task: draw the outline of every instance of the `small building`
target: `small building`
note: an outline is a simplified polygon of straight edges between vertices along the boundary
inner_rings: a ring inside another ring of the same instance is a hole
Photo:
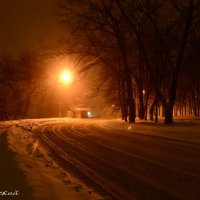
[[[92,117],[91,108],[73,108],[71,112],[71,117],[76,118],[91,118]]]

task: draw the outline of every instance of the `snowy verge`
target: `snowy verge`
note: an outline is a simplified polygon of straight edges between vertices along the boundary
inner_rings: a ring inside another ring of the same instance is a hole
[[[16,159],[20,167],[24,173],[30,186],[32,187],[34,192],[33,196],[38,200],[49,200],[53,199],[60,200],[79,200],[100,199],[100,197],[84,185],[84,184],[73,178],[62,169],[50,158],[34,136],[32,132],[28,131],[30,124],[31,123],[26,121],[26,123],[15,123],[16,125],[9,128],[7,132],[8,134],[8,140],[9,148],[16,153]],[[35,127],[37,125],[34,123]]]
[[[176,118],[175,123],[168,125],[161,123],[156,124],[155,122],[137,120],[136,123],[126,123],[123,121],[119,119],[114,119],[116,120],[105,120],[100,123],[99,122],[99,126],[106,129],[110,129],[124,131],[131,133],[133,133],[149,135],[167,138],[169,139],[180,140],[186,142],[188,142],[200,144],[200,121],[199,119],[195,120],[183,120],[177,119]]]

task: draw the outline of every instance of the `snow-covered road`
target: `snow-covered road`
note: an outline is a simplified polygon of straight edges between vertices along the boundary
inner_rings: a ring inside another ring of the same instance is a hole
[[[32,189],[28,196],[33,196],[37,200],[49,200],[53,199],[60,200],[103,200],[118,199],[122,200],[135,199],[199,199],[200,177],[200,150],[200,119],[176,119],[175,123],[171,125],[157,124],[147,121],[138,121],[134,124],[125,123],[119,119],[115,120],[94,120],[62,118],[52,118],[50,119],[31,119],[12,121],[0,122],[0,127],[1,169],[0,200],[5,198],[4,192],[19,192],[19,196],[6,197],[8,198],[26,200],[27,190]],[[19,172],[20,176],[16,176],[15,172]],[[96,191],[103,195],[97,195]]]
[[[95,120],[87,120],[83,121],[72,121],[57,123],[51,123],[40,126],[34,131],[39,141],[51,155],[54,160],[65,170],[69,172],[76,177],[108,199],[124,200],[145,199],[199,199],[200,177],[200,145],[197,143],[176,140],[148,135],[138,134],[134,132],[127,132],[109,128],[103,128],[101,121]]]

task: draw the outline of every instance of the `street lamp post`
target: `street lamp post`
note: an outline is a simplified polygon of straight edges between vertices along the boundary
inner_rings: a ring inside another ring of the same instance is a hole
[[[73,73],[71,71],[67,70],[63,70],[62,72],[61,70],[60,77],[59,81],[63,84],[63,85],[68,86],[72,84],[74,77],[73,78]],[[61,91],[60,89],[59,102],[59,116],[61,119],[62,115],[62,105],[61,100],[62,102],[61,95]]]

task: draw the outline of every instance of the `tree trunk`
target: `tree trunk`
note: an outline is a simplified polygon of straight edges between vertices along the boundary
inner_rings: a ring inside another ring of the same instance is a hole
[[[129,111],[128,109],[129,118],[129,122],[135,122],[135,99],[133,99],[133,90],[132,85],[131,72],[128,63],[127,53],[126,48],[126,44],[124,44],[124,38],[122,38],[120,33],[120,29],[119,28],[118,37],[118,41],[120,45],[120,53],[121,51],[123,65],[124,71],[126,87],[125,87],[127,94],[127,104]]]
[[[5,110],[0,110],[0,119],[1,121],[5,121],[9,119],[7,113],[6,114]]]
[[[145,117],[145,110],[144,101],[143,97],[144,95],[141,89],[140,88],[139,95],[139,105],[138,116],[140,119],[144,119]]]
[[[185,30],[183,31],[183,35],[178,54],[176,62],[176,67],[174,71],[170,89],[170,93],[169,102],[166,103],[165,110],[165,124],[173,123],[173,108],[176,98],[176,92],[178,83],[179,75],[182,63],[184,58],[184,54],[186,50],[187,43],[190,32],[191,25],[192,21],[192,17],[194,6],[194,1],[192,0],[190,0],[188,6],[187,14],[185,20]]]
[[[150,109],[150,120],[152,120],[153,122],[154,118],[153,117],[154,113],[154,109],[156,105],[156,99],[154,99]]]
[[[16,120],[21,113],[21,111],[22,105],[24,100],[22,99],[21,99],[17,107],[17,109],[14,114],[13,119]]]
[[[131,76],[129,70],[125,69],[128,71],[126,73],[127,77],[126,75],[127,80],[126,78],[127,88],[128,103],[129,113],[129,122],[135,122],[135,100],[133,98],[133,92],[132,85]]]
[[[169,105],[165,106],[165,124],[168,124],[173,123],[173,104],[167,104]]]
[[[156,109],[155,114],[155,122],[158,123],[158,98],[156,94],[155,101],[155,105]]]
[[[123,120],[126,122],[127,122],[127,109],[126,100],[125,95],[126,97],[125,92],[125,85],[124,80],[121,80],[120,79],[118,88],[119,92],[119,97],[121,109],[122,119]]]

